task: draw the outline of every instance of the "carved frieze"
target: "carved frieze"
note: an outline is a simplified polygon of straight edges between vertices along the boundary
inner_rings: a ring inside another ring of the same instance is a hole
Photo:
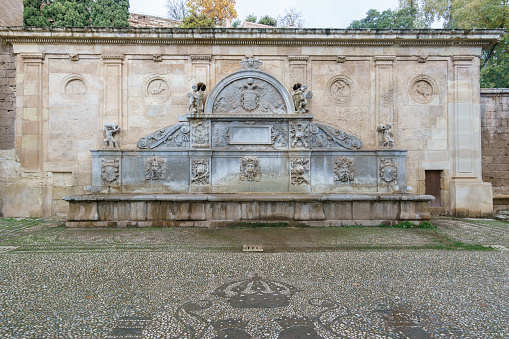
[[[379,134],[379,147],[382,148],[390,148],[388,149],[394,148],[394,141],[392,131],[392,124],[390,123],[385,124],[381,123],[378,125],[377,130]]]
[[[309,164],[309,159],[291,159],[291,185],[298,185],[309,184],[309,179],[308,179],[310,167]]]
[[[328,125],[319,123],[311,123],[309,129],[309,143],[311,148],[344,148],[354,150],[362,148],[363,143],[360,139],[353,135]]]
[[[166,179],[167,168],[165,159],[158,157],[152,157],[147,159],[145,167],[145,180],[162,180]]]
[[[217,96],[213,106],[213,113],[229,113],[233,114],[238,113],[281,114],[286,113],[287,108],[281,95],[275,87],[265,80],[253,78],[236,80],[224,88]]]
[[[354,166],[353,159],[348,157],[339,157],[335,159],[334,166],[334,180],[344,182],[350,182],[354,180]]]
[[[436,81],[432,77],[425,75],[420,75],[412,80],[409,90],[410,95],[415,101],[419,103],[424,104],[431,102],[438,94],[438,85]]]
[[[191,184],[198,185],[207,185],[210,183],[209,179],[210,175],[209,166],[209,161],[206,159],[194,159],[193,158],[191,172],[192,170]]]
[[[299,122],[295,123],[290,123],[290,132],[291,144],[291,148],[309,148],[308,139],[309,141],[309,124],[305,122]]]
[[[116,158],[117,159],[101,159],[101,180],[103,185],[119,185],[120,171],[120,159]]]
[[[338,103],[346,103],[350,102],[353,96],[354,88],[354,82],[350,78],[345,76],[340,75],[334,77],[329,80],[327,85],[328,93],[329,97],[333,100]]]
[[[139,149],[152,149],[160,147],[163,148],[171,148],[175,147],[182,148],[186,148],[189,146],[190,136],[190,129],[188,123],[183,122],[172,126],[161,129],[144,137],[139,140],[138,145]]]
[[[380,158],[379,168],[380,178],[382,182],[387,183],[393,183],[397,181],[398,177],[398,172],[397,159],[395,158]]]
[[[261,171],[260,162],[258,158],[254,156],[246,156],[242,158],[240,170],[240,181],[254,181],[259,182],[261,178]]]
[[[201,121],[196,121],[192,123],[192,141],[193,147],[200,148],[205,148],[210,146],[209,143],[209,127],[207,122]]]

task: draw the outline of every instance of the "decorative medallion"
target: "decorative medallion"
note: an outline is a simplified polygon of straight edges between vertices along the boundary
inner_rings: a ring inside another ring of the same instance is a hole
[[[330,79],[327,85],[328,93],[331,99],[338,103],[346,103],[350,102],[353,96],[354,88],[354,82],[347,76],[340,75],[334,77]]]
[[[248,113],[271,114],[285,114],[287,109],[282,96],[274,86],[263,79],[251,78],[237,80],[226,86],[217,96],[213,106],[213,113]]]
[[[350,182],[354,180],[354,168],[353,159],[348,157],[340,157],[335,159],[334,166],[334,180],[344,182]]]
[[[308,123],[302,122],[296,123],[290,123],[290,128],[291,148],[309,148],[308,140],[309,134]]]
[[[240,181],[255,181],[259,182],[261,178],[261,170],[260,163],[258,158],[253,156],[246,156],[242,158],[240,170]]]
[[[192,137],[193,147],[202,148],[209,147],[209,128],[207,123],[202,121],[197,121],[192,123]]]
[[[162,180],[166,179],[166,175],[167,169],[166,164],[166,160],[162,158],[158,157],[154,157],[147,159],[145,167],[145,180]]]
[[[156,76],[151,78],[147,81],[146,90],[146,94],[147,98],[154,103],[161,103],[168,99],[170,95],[170,89],[169,85],[167,81],[161,77]]]
[[[397,159],[395,158],[380,158],[380,165],[379,170],[380,174],[380,178],[382,182],[389,183],[396,182],[398,178],[398,174]]]
[[[101,175],[102,183],[105,185],[119,184],[120,168],[120,159],[101,159]]]
[[[208,185],[209,183],[209,161],[206,159],[194,159],[192,162],[192,173],[191,184],[200,185]]]
[[[308,174],[310,169],[309,164],[309,159],[291,159],[291,183],[292,185],[296,185],[309,184]]]
[[[419,103],[424,104],[431,102],[438,95],[439,91],[438,85],[436,81],[432,77],[425,75],[420,75],[412,80],[409,90],[410,95],[413,99]]]
[[[291,299],[299,290],[291,285],[284,283],[270,280],[266,280],[256,274],[249,278],[244,280],[226,283],[216,289],[212,294],[227,299],[232,308],[238,308],[242,309],[251,308],[276,308],[289,306]]]
[[[88,90],[86,85],[85,78],[80,75],[73,74],[66,77],[63,81],[63,92],[66,98],[69,100],[77,102],[82,101],[86,96]]]

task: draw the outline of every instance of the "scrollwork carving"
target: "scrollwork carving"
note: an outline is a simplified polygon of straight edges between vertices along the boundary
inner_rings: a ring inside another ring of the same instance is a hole
[[[331,126],[323,124],[317,123],[311,124],[309,129],[310,133],[309,137],[310,143],[310,148],[331,148],[339,146],[343,148],[354,150],[362,148],[363,144],[362,141],[355,136],[351,134],[335,128]]]
[[[153,149],[159,147],[188,147],[190,138],[189,136],[190,130],[188,123],[183,122],[176,125],[161,129],[144,137],[139,140],[138,145],[139,149]]]
[[[162,180],[166,179],[166,175],[167,169],[166,164],[166,160],[162,158],[158,157],[152,157],[147,159],[145,167],[145,180]]]
[[[348,157],[340,157],[335,159],[334,166],[334,181],[349,182],[354,180],[354,168],[353,159]]]
[[[240,170],[240,181],[255,181],[259,182],[261,178],[261,171],[260,162],[258,158],[253,156],[246,156],[242,158]]]
[[[309,164],[309,159],[291,159],[291,184],[294,185],[298,185],[309,184],[309,180],[307,177],[310,169]]]

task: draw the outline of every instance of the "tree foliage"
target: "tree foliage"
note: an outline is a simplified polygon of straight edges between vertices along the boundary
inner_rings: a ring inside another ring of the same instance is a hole
[[[257,16],[253,14],[251,14],[247,16],[245,20],[247,22],[249,22],[256,23],[257,19]]]
[[[236,0],[188,0],[187,3],[190,13],[194,13],[196,19],[203,16],[213,19],[217,25],[221,25],[226,21],[235,19],[237,15],[235,8]]]
[[[188,16],[186,16],[179,27],[184,28],[214,28],[216,23],[214,19],[209,17],[204,14],[196,14],[195,12],[191,11]]]
[[[24,25],[29,26],[46,26],[69,27],[95,26],[96,27],[127,27],[129,15],[129,0],[24,0]]]
[[[268,15],[264,15],[266,16],[261,17],[258,22],[260,24],[262,24],[270,26],[277,27],[277,19],[273,18]]]
[[[353,29],[369,28],[374,29],[410,29],[417,28],[417,9],[409,7],[396,10],[387,9],[381,13],[374,9],[370,9],[366,14],[366,17],[360,20],[356,20],[352,21],[348,28]]]
[[[186,4],[187,0],[168,0],[167,4],[168,14],[168,18],[177,21],[182,21],[189,13],[188,8]]]
[[[293,8],[289,8],[291,9],[286,9],[283,15],[279,16],[277,20],[280,27],[285,27],[302,28],[304,24],[304,21],[302,13]]]

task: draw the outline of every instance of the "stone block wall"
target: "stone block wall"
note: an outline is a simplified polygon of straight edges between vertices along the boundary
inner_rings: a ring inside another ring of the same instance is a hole
[[[483,181],[492,182],[494,195],[509,195],[509,88],[505,89],[481,89],[481,116],[482,138],[482,153]]]
[[[0,39],[0,150],[14,149],[15,135],[15,79],[16,75],[15,66],[15,59],[12,52],[12,45],[6,44],[4,40]]]

